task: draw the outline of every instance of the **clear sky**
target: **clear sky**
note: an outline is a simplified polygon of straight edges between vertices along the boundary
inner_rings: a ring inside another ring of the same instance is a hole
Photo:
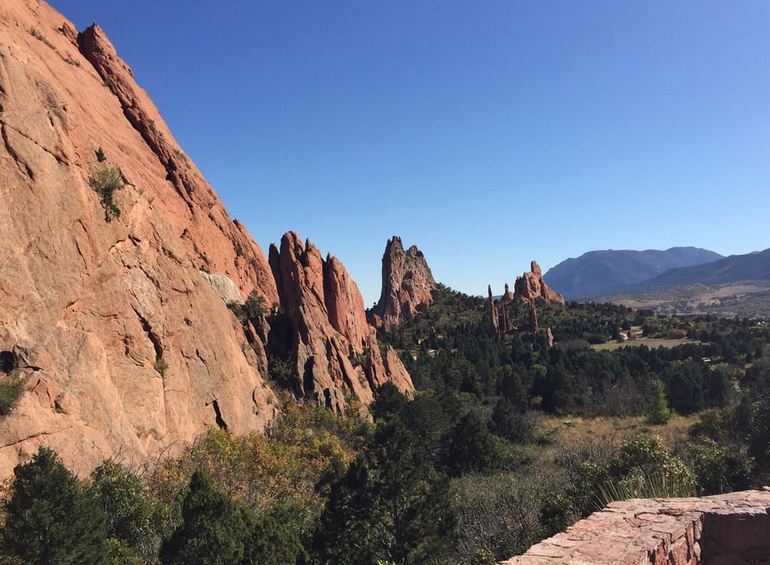
[[[52,4],[81,28],[97,20],[157,104],[180,143],[222,197],[231,215],[242,221],[264,248],[291,228],[344,261],[370,304],[379,294],[381,255],[387,238],[396,233],[423,250],[438,280],[475,295],[514,279],[536,257],[545,269],[591,249],[644,249],[696,244],[728,255],[770,247],[770,3],[766,0],[489,0],[269,0],[208,1],[198,0],[54,0]]]

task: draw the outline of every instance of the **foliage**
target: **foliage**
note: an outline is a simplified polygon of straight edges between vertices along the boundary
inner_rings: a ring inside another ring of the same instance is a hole
[[[568,493],[572,499],[574,508],[584,516],[614,500],[662,496],[691,496],[695,489],[695,479],[691,470],[682,459],[671,452],[659,439],[640,437],[622,443],[618,448],[606,446],[602,448],[565,453],[560,460],[568,474],[570,485]]]
[[[446,436],[443,466],[448,474],[454,477],[473,472],[481,472],[493,469],[501,464],[504,458],[502,450],[496,439],[489,431],[485,423],[475,412],[471,411],[464,415],[452,428]]]
[[[9,415],[21,396],[24,390],[24,380],[17,374],[12,374],[0,376],[0,417]]]
[[[670,420],[673,414],[668,405],[665,393],[665,389],[663,383],[659,380],[653,380],[653,396],[651,400],[647,418],[650,423],[659,425],[664,424]]]
[[[329,501],[321,517],[314,539],[314,546],[317,562],[325,564],[347,564],[392,561],[398,563],[427,563],[441,560],[449,549],[448,533],[452,532],[453,519],[449,505],[448,483],[427,459],[413,433],[396,420],[389,420],[378,429],[369,451],[354,461],[343,476],[333,485]]]
[[[108,223],[113,219],[120,217],[121,211],[114,200],[115,192],[123,188],[124,184],[122,172],[119,168],[106,165],[101,165],[95,169],[90,178],[89,182],[91,186],[98,194],[102,205],[105,211],[105,219]]]
[[[267,511],[258,515],[253,512],[245,512],[247,526],[250,532],[246,542],[242,565],[283,565],[295,563],[300,556],[304,557],[304,526],[307,519],[307,511],[299,501],[289,499],[278,503]]]
[[[106,534],[114,548],[119,548],[122,562],[133,558],[136,562],[150,562],[157,553],[161,534],[156,523],[158,513],[157,504],[145,488],[138,476],[113,461],[108,460],[104,462],[92,472],[90,479],[89,493],[101,508],[106,518]]]
[[[711,495],[747,489],[751,487],[752,468],[753,460],[748,456],[746,446],[722,445],[709,438],[703,438],[698,442],[689,446],[685,456],[693,470],[700,495]]]
[[[46,448],[40,448],[30,462],[15,468],[11,496],[5,506],[6,520],[2,536],[3,548],[8,555],[17,557],[28,563],[53,564],[76,563],[107,563],[108,547],[105,532],[105,518],[102,509],[82,486],[78,480],[62,463],[54,452]]]
[[[154,369],[161,375],[161,377],[165,376],[165,373],[168,368],[168,364],[164,359],[160,358],[158,359],[157,359],[154,365]]]
[[[296,362],[292,359],[282,359],[274,356],[269,362],[268,367],[268,378],[281,388],[289,390],[294,390],[298,383],[298,379],[296,366]]]
[[[228,565],[240,563],[243,558],[247,534],[247,527],[241,511],[228,497],[217,490],[205,472],[197,470],[192,476],[189,487],[182,506],[182,523],[161,548],[161,560],[164,565],[195,563],[200,563]]]
[[[96,157],[98,162],[104,162],[108,159],[107,158],[105,153],[101,147],[100,147],[95,150],[95,155]]]
[[[452,506],[457,519],[456,533],[457,539],[451,561],[458,564],[496,563],[502,559],[521,553],[534,543],[560,530],[575,519],[574,511],[558,506],[560,499],[558,493],[552,493],[553,489],[562,487],[549,482],[543,475],[534,474],[530,477],[519,477],[506,474],[496,474],[487,476],[467,475],[452,482]]]

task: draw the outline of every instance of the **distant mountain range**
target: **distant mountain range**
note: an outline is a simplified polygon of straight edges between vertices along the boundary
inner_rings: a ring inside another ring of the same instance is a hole
[[[646,290],[684,286],[695,284],[710,285],[718,285],[743,281],[770,281],[770,248],[766,250],[743,255],[734,255],[696,266],[673,268],[652,279],[642,283],[641,289]]]
[[[544,278],[555,290],[570,299],[592,298],[625,292],[634,287],[668,273],[672,269],[679,271],[700,267],[724,259],[720,254],[704,249],[693,247],[674,247],[663,251],[657,250],[634,251],[630,250],[610,250],[590,251],[577,258],[567,259],[549,270]],[[686,278],[686,273],[680,273],[681,278]]]

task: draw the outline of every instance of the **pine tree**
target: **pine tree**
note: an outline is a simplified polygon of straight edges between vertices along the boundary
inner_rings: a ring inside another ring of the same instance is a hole
[[[161,552],[161,561],[166,565],[179,565],[193,563],[200,563],[210,565],[239,565],[244,557],[245,540],[248,534],[242,514],[233,501],[218,491],[204,472],[199,470],[192,475],[188,491],[183,503],[182,513],[183,521],[171,537],[163,545]]]
[[[16,467],[11,497],[6,506],[6,523],[3,534],[3,544],[7,553],[21,558],[25,563],[53,564],[78,563],[101,564],[107,562],[108,549],[105,532],[104,515],[101,509],[83,488],[79,481],[62,463],[54,451],[41,447],[30,462]]]
[[[673,411],[669,408],[664,386],[662,382],[657,379],[653,381],[653,395],[648,414],[648,421],[652,424],[664,424],[670,420],[673,415]]]
[[[454,530],[454,524],[446,478],[437,472],[418,438],[397,417],[379,425],[370,449],[350,466],[346,474],[333,486],[330,499],[321,517],[314,542],[318,562],[325,565],[355,565],[361,563],[391,562],[406,564],[426,563],[432,560],[441,561],[448,551]]]

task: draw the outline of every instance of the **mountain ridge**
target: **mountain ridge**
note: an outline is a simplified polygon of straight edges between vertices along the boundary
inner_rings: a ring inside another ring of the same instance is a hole
[[[672,247],[665,250],[596,250],[587,252],[576,258],[568,258],[547,271],[543,278],[555,289],[569,299],[588,298],[611,294],[636,285],[660,275],[673,267],[695,266],[723,258],[720,254],[701,248],[690,246],[686,247]]]

